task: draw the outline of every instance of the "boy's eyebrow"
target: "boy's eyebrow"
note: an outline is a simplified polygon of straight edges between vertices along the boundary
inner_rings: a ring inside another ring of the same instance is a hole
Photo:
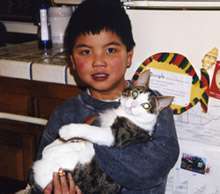
[[[119,46],[123,44],[121,43],[116,41],[112,41],[112,42],[107,43],[103,46],[106,46],[104,47],[112,45]],[[91,48],[93,47],[86,44],[78,44],[77,46],[76,44],[74,48],[81,48],[84,47]]]
[[[90,46],[85,44],[77,44],[79,45],[75,45],[74,48],[79,48],[86,47],[90,48]]]
[[[111,42],[110,42],[104,45],[107,46],[113,45],[118,46],[122,45],[123,44],[117,41],[113,41]]]

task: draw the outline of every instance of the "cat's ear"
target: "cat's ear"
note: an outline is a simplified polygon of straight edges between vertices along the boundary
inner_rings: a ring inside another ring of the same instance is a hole
[[[143,86],[147,88],[149,88],[150,75],[150,73],[151,75],[150,70],[148,70],[146,71],[142,73],[141,72],[137,80],[133,82],[133,85],[136,86]]]
[[[174,97],[172,96],[155,96],[156,100],[155,99],[156,103],[156,112],[158,113],[165,108],[171,105],[173,101]]]

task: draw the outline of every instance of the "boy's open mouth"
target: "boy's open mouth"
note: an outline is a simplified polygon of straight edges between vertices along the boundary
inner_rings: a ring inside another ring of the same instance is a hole
[[[105,73],[94,73],[96,74],[92,74],[92,78],[96,81],[102,81],[106,80],[109,76],[109,74]]]

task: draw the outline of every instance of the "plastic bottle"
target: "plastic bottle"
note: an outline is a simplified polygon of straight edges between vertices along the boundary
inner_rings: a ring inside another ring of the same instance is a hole
[[[52,44],[50,30],[48,19],[48,10],[49,6],[46,1],[42,1],[39,12],[40,16],[39,29],[39,48],[45,51],[45,53],[48,49],[52,48]]]

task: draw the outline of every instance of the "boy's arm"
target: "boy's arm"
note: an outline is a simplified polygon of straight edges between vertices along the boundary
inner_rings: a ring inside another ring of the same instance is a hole
[[[42,152],[44,148],[45,147],[49,144],[53,142],[57,137],[58,136],[58,132],[59,128],[63,125],[59,115],[56,111],[52,113],[46,127],[43,132],[39,143],[37,152],[36,156],[36,160],[40,159],[42,156]]]
[[[52,142],[53,142],[57,135],[57,131],[53,129],[59,129],[59,126],[61,126],[61,122],[62,123],[56,111],[52,113],[46,127],[43,132],[39,143],[36,155],[35,160],[38,160],[42,158],[42,152],[45,146],[46,146]],[[28,183],[31,185],[35,185],[35,187],[31,189],[31,194],[42,194],[41,189],[41,188],[36,185],[35,184],[34,176],[32,168],[30,168],[28,176]]]
[[[96,158],[100,165],[103,170],[109,175],[118,183],[122,186],[129,189],[134,190],[140,190],[144,189],[151,188],[164,182],[164,179],[167,175],[170,170],[174,165],[178,158],[179,152],[179,147],[177,139],[176,131],[174,123],[172,111],[169,109],[165,109],[159,114],[157,125],[156,125],[152,140],[146,143],[131,145],[126,147],[122,149],[102,147],[103,146],[95,146],[96,154]]]

